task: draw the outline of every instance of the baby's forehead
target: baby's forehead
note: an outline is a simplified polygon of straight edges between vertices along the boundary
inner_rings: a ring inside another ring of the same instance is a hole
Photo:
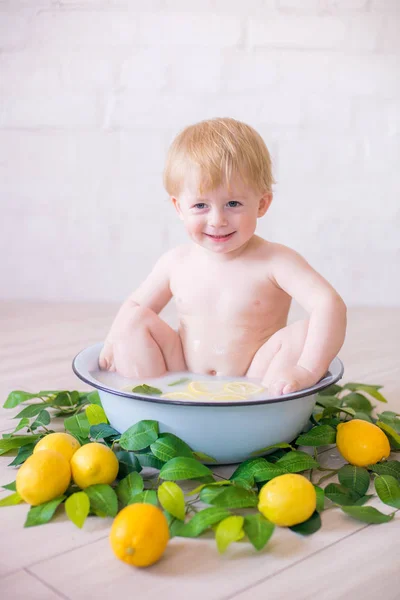
[[[219,185],[212,187],[208,185],[207,179],[197,175],[192,174],[184,179],[182,186],[182,195],[199,198],[216,197],[229,197],[237,195],[245,195],[250,192],[251,189],[239,175],[233,175],[227,182],[224,178]]]

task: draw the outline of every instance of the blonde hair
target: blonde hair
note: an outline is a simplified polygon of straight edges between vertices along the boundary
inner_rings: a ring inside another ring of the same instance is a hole
[[[168,150],[164,172],[164,186],[169,196],[177,196],[182,191],[182,187],[187,170],[194,167],[199,169],[200,175],[200,193],[218,188],[223,183],[229,184],[232,175],[238,174],[246,184],[251,186],[258,192],[270,191],[274,180],[272,174],[272,166],[269,152],[261,136],[250,126],[231,118],[217,118],[203,121],[185,128],[174,140]]]

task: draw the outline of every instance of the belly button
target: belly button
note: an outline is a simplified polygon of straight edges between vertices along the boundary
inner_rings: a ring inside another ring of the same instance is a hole
[[[216,374],[216,370],[210,370],[209,373],[210,375],[215,376]]]

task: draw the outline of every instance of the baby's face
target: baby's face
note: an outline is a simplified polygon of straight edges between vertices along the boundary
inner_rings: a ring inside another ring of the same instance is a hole
[[[218,188],[201,194],[199,192],[198,177],[193,174],[186,177],[182,191],[178,198],[171,198],[180,217],[183,221],[189,235],[194,242],[213,252],[225,254],[239,249],[251,239],[255,231],[258,218],[264,215],[270,204],[272,197],[269,193],[262,195],[246,185],[238,176],[232,178],[229,190],[226,185],[222,185]]]

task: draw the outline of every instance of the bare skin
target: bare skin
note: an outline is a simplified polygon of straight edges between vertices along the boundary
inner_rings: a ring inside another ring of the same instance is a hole
[[[127,377],[156,377],[171,371],[188,370],[195,373],[231,376],[247,376],[261,379],[271,394],[278,395],[309,387],[322,378],[345,340],[346,308],[341,298],[328,282],[311,267],[299,254],[285,246],[269,242],[255,235],[256,220],[266,214],[272,199],[272,193],[258,194],[235,177],[229,191],[225,185],[198,198],[197,174],[192,174],[187,180],[180,196],[172,201],[191,239],[191,243],[173,249],[161,257],[148,277],[122,306],[107,337],[99,360],[100,368],[114,370]],[[174,297],[179,319],[178,333],[158,317],[158,312]],[[286,326],[292,296],[308,311],[309,318]]]

